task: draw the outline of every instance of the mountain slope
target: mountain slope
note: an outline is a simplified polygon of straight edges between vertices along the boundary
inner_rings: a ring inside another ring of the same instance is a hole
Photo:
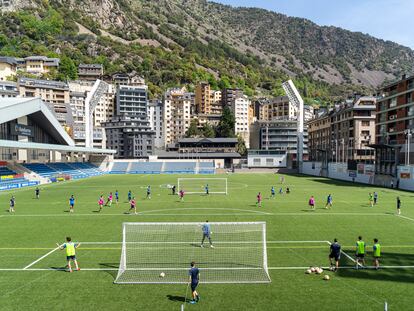
[[[410,49],[391,42],[387,42],[359,33],[355,33],[333,27],[320,27],[305,19],[287,17],[283,15],[259,9],[235,8],[201,0],[56,0],[52,1],[28,0],[13,0],[14,5],[0,20],[0,53],[4,55],[23,56],[35,53],[61,57],[68,63],[76,65],[81,62],[99,62],[105,65],[106,72],[111,73],[118,71],[134,71],[144,76],[149,82],[151,93],[158,95],[167,87],[182,84],[192,85],[199,80],[207,80],[215,87],[235,86],[244,88],[248,94],[281,94],[280,82],[292,75],[305,97],[326,101],[349,92],[377,87],[387,79],[392,79],[404,72],[411,71],[413,66],[414,52]],[[65,66],[57,77],[74,77],[76,73],[64,71],[74,66]]]

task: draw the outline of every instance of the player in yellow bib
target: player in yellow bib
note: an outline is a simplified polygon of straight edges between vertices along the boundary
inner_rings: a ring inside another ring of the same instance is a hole
[[[75,267],[78,272],[80,269],[77,262],[76,257],[76,250],[80,245],[80,243],[74,243],[71,241],[71,237],[66,237],[66,241],[67,242],[60,246],[58,242],[57,245],[61,250],[65,249],[66,253],[67,265],[69,269],[69,272],[72,272],[71,262],[72,260],[75,265]]]
[[[380,269],[379,268],[379,262],[381,255],[381,245],[379,243],[377,238],[375,238],[374,241],[373,249],[374,265],[376,270]]]
[[[356,270],[361,264],[361,267],[365,266],[365,258],[364,260],[365,254],[365,242],[363,241],[361,235],[360,237],[359,235],[358,240],[356,243]]]

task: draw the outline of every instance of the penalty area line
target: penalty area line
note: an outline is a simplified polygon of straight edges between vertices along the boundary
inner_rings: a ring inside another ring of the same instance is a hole
[[[57,247],[53,249],[47,253],[31,263],[22,269],[25,270],[26,270],[32,266],[45,258],[60,248],[58,247]]]

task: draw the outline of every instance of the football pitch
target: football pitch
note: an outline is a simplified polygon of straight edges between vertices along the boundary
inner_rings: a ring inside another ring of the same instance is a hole
[[[0,198],[2,209],[0,213],[0,310],[179,310],[185,299],[186,284],[114,285],[120,260],[123,222],[246,222],[266,221],[267,243],[268,264],[271,284],[202,284],[202,277],[198,288],[201,298],[199,303],[192,305],[186,303],[185,310],[384,310],[384,303],[388,302],[388,310],[414,310],[414,193],[335,181],[323,178],[286,175],[284,185],[280,184],[278,174],[236,174],[207,176],[228,179],[228,194],[206,195],[198,194],[186,195],[182,203],[165,185],[177,184],[177,178],[199,177],[178,175],[108,175],[79,180],[41,186],[40,199],[35,198],[34,188],[2,192]],[[354,270],[355,244],[360,234],[367,245],[366,265],[372,266],[372,247],[374,238],[378,238],[382,248],[381,269]],[[329,244],[335,237],[342,246],[341,269],[335,273],[325,270],[323,275],[304,274],[310,266],[328,267]],[[81,271],[65,272],[65,253],[56,247],[56,242],[63,243],[66,235],[83,244],[76,250]],[[120,200],[98,213],[98,197],[119,190]],[[129,209],[127,190],[131,190],[137,201],[137,215],[124,213]],[[368,201],[368,193],[378,192],[378,204],[371,208]],[[8,203],[12,194],[16,199],[15,214],[8,213]],[[73,194],[76,200],[75,213],[69,213],[69,197]],[[402,200],[402,216],[396,216],[396,196]],[[316,200],[316,211],[310,211],[307,202],[312,194]],[[333,209],[324,209],[328,193],[333,195]],[[256,207],[256,196],[259,191],[263,194],[262,207]],[[278,194],[279,187],[290,188],[291,194]],[[152,189],[152,199],[145,199],[148,184]],[[270,198],[271,185],[276,187],[276,198]],[[329,281],[322,280],[325,273],[331,277]]]

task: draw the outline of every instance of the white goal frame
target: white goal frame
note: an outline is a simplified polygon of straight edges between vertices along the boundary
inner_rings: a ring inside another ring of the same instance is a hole
[[[225,182],[225,187],[224,191],[209,191],[210,194],[223,194],[227,195],[228,193],[228,185],[227,178],[178,178],[177,181],[178,191],[181,190],[180,185],[180,181],[182,180],[191,181],[202,180],[206,181],[207,184],[209,182],[207,181],[224,180]],[[204,191],[186,191],[186,189],[183,189],[186,195],[187,194],[203,194],[206,192]]]
[[[122,232],[123,237],[120,264],[117,276],[113,283],[118,284],[188,284],[187,277],[186,277],[181,281],[165,281],[161,278],[152,281],[144,280],[125,281],[119,280],[123,273],[130,271],[145,271],[158,270],[158,269],[149,267],[145,268],[128,268],[126,259],[127,257],[127,243],[131,248],[135,244],[137,248],[141,244],[157,244],[157,241],[139,242],[126,242],[126,230],[127,226],[154,226],[161,225],[184,226],[201,226],[205,224],[204,222],[124,222]],[[246,241],[222,242],[223,245],[231,245],[234,243],[247,244],[262,244],[263,260],[261,267],[256,267],[248,268],[244,267],[240,268],[201,268],[201,272],[208,270],[216,270],[227,269],[243,271],[244,270],[249,270],[262,271],[266,277],[265,279],[261,280],[225,280],[215,281],[202,280],[202,283],[207,284],[240,284],[244,283],[248,284],[259,283],[270,283],[271,279],[269,273],[267,254],[266,229],[266,222],[209,222],[209,224],[213,226],[232,225],[238,225],[242,226],[249,225],[260,225],[262,233],[260,241]],[[175,268],[172,270],[180,270],[186,274],[190,267],[185,267],[181,268]],[[215,241],[215,244],[220,244],[220,241]],[[179,242],[183,244],[188,242]]]

